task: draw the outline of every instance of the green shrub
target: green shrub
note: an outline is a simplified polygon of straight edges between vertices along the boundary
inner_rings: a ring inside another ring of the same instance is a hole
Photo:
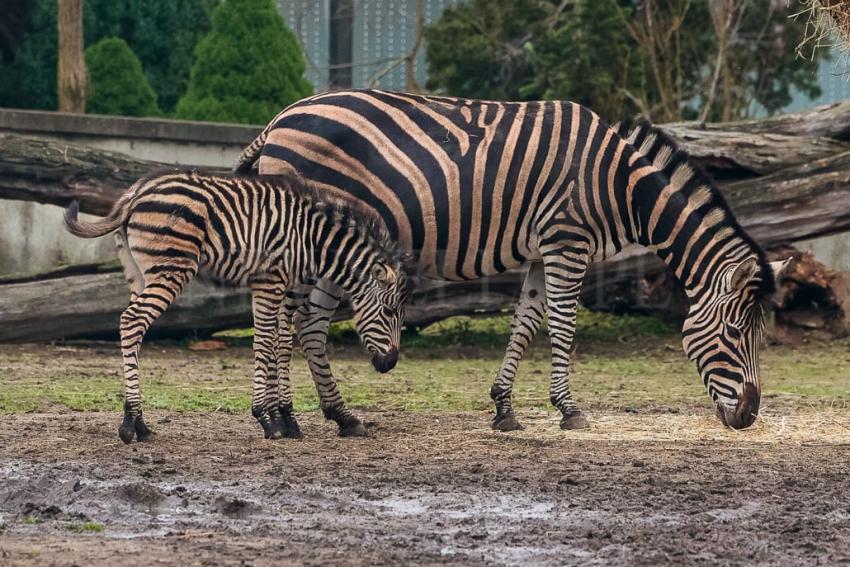
[[[296,40],[278,12],[274,0],[225,0],[212,14],[212,31],[198,43],[188,91],[177,105],[177,118],[197,120],[265,124],[283,107],[311,93],[311,87],[304,78],[305,62]]]
[[[86,59],[89,75],[89,93],[86,111],[90,113],[132,116],[155,116],[160,114],[156,101],[156,96],[145,76],[140,62],[123,39],[113,37],[103,39],[86,50]]]

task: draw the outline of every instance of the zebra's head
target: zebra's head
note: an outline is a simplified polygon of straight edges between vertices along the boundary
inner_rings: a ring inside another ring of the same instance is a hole
[[[786,262],[765,263],[754,256],[721,269],[715,281],[691,295],[691,306],[683,328],[683,346],[688,357],[695,363],[710,396],[715,403],[717,416],[723,424],[736,429],[748,427],[754,422],[758,414],[761,392],[759,369],[759,350],[764,328],[762,300],[772,290],[776,275],[785,267]]]
[[[355,323],[358,333],[367,349],[372,355],[371,361],[376,370],[382,373],[390,371],[397,364],[401,331],[404,315],[404,306],[412,291],[412,279],[404,270],[400,264],[394,265],[377,260],[371,266],[363,282],[351,294]]]

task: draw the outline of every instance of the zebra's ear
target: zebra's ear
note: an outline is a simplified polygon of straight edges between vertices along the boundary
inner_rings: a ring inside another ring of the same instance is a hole
[[[372,266],[371,275],[378,282],[390,285],[395,283],[397,276],[393,269],[383,264],[375,264]]]
[[[734,290],[739,291],[745,288],[749,283],[758,273],[758,259],[754,257],[750,257],[739,264],[733,269],[729,280],[731,289]]]

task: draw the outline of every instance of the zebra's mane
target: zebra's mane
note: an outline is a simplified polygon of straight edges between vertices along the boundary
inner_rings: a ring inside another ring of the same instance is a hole
[[[363,234],[379,249],[381,253],[392,261],[399,261],[405,263],[409,260],[398,242],[393,240],[380,217],[375,213],[361,206],[355,201],[347,201],[322,190],[302,176],[295,174],[261,175],[241,175],[229,174],[233,177],[262,182],[270,182],[298,195],[310,202],[313,207],[329,215],[334,222],[354,229]]]
[[[695,199],[702,204],[698,207],[706,217],[713,215],[724,221],[722,225],[729,228],[735,235],[746,243],[756,256],[759,264],[760,280],[755,294],[760,298],[767,298],[775,292],[775,279],[764,249],[753,240],[738,222],[727,201],[716,185],[710,174],[666,133],[643,118],[635,120],[624,120],[614,125],[613,129],[670,180],[676,179],[682,181],[681,190],[688,199]]]

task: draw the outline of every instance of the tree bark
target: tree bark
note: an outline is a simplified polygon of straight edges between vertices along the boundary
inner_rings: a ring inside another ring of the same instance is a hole
[[[57,75],[59,111],[74,113],[85,113],[87,87],[87,74],[84,51],[83,24],[83,0],[58,0],[58,58]]]

